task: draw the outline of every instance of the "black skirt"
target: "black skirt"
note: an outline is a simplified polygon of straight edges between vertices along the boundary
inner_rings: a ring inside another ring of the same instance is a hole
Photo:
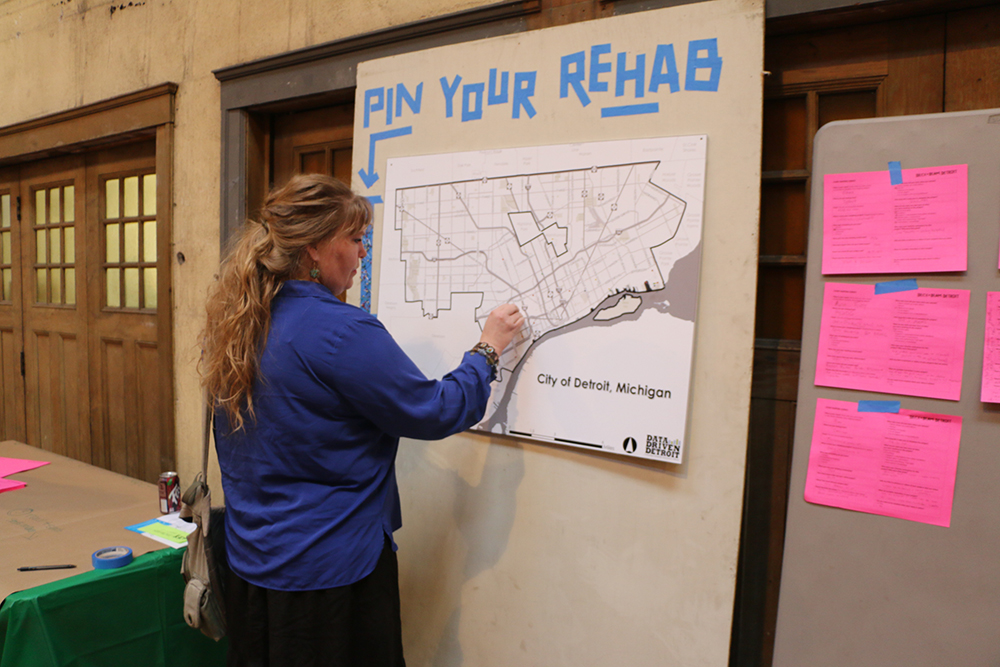
[[[324,590],[287,592],[267,589],[248,583],[232,572],[228,574],[225,596],[229,649],[227,667],[404,667],[401,633],[397,558],[387,537],[382,553],[373,572],[354,584]]]

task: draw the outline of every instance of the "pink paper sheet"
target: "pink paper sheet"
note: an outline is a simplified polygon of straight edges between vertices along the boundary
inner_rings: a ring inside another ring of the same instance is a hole
[[[805,498],[807,502],[948,527],[950,523],[962,426],[962,417],[900,409],[899,414],[860,412],[856,403],[818,398],[805,489]]]
[[[27,485],[23,482],[14,480],[0,479],[0,493],[11,491],[23,488]]]
[[[48,464],[49,462],[4,457],[0,457],[0,478],[34,469]],[[14,480],[0,479],[0,493],[16,490],[26,486],[25,482]]]
[[[969,290],[921,289],[876,295],[874,285],[827,282],[825,286],[815,380],[815,385],[952,400],[960,400],[970,296]]]
[[[4,457],[0,457],[0,477],[5,477],[9,475],[31,470],[48,464],[49,462]]]
[[[987,292],[987,302],[986,306],[981,397],[981,402],[1000,403],[1000,292]]]
[[[963,271],[967,270],[968,200],[968,164],[902,170],[902,184],[891,185],[889,171],[830,174],[824,176],[823,274],[904,273]]]

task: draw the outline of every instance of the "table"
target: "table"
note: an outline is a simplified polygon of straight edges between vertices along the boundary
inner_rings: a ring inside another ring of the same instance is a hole
[[[156,486],[17,442],[0,442],[0,456],[49,461],[50,465],[9,477],[27,482],[27,488],[0,494],[0,660],[0,667],[117,667],[122,665],[206,667],[225,664],[226,640],[216,643],[184,624],[182,612],[184,582],[179,572],[182,550],[169,549],[124,527],[159,516]],[[137,558],[126,567],[110,570],[93,570],[90,555],[102,546],[129,546]],[[18,566],[73,562],[77,569],[17,573]]]

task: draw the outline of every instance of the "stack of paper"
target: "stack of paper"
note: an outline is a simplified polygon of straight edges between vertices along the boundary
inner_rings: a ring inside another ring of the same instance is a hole
[[[177,549],[187,546],[187,536],[197,528],[195,524],[179,518],[179,512],[174,512],[145,522],[126,527],[127,529],[141,534],[163,544]]]

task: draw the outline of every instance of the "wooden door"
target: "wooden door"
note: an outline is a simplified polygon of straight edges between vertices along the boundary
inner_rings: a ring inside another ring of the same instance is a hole
[[[140,479],[154,481],[161,472],[173,467],[170,329],[161,309],[169,307],[169,212],[158,211],[169,199],[157,185],[156,143],[149,141],[0,170],[0,423],[0,438],[14,439]]]
[[[168,258],[160,257],[158,246],[157,185],[154,144],[146,143],[97,152],[89,155],[86,176],[87,191],[86,206],[92,232],[88,238],[87,253],[93,260],[86,287],[90,309],[89,365],[92,393],[91,421],[94,465],[152,482],[164,468],[172,443],[166,442],[160,379],[162,363],[171,363],[161,355],[161,333],[157,328],[160,268]]]
[[[20,203],[20,188],[17,168],[0,169],[0,440],[25,440],[24,383],[23,367],[21,271],[19,217]]]
[[[274,120],[273,151],[273,169],[272,186],[282,186],[294,173],[321,173],[333,176],[348,184],[351,184],[351,172],[354,108],[353,104],[342,104],[335,106],[277,115]]]
[[[20,252],[21,304],[25,377],[26,437],[28,443],[56,453],[86,461],[90,459],[90,387],[87,352],[87,290],[83,289],[90,266],[84,249],[87,230],[84,220],[84,164],[81,156],[38,162],[22,168],[20,181],[21,219],[18,224]]]

